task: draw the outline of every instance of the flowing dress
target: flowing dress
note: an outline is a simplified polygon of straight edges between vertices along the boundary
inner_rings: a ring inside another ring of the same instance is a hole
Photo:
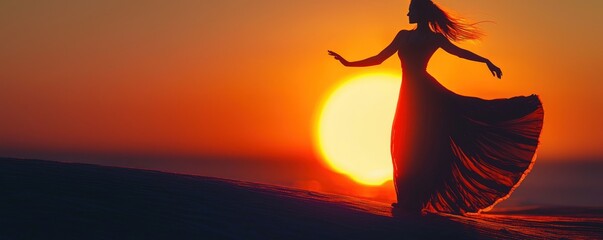
[[[453,213],[479,212],[490,208],[503,199],[507,198],[529,172],[534,163],[539,136],[542,128],[544,113],[541,103],[537,95],[489,100],[459,95],[447,89],[426,71],[427,63],[433,54],[439,47],[434,41],[413,39],[409,33],[398,39],[398,55],[401,61],[403,76],[395,117],[393,122],[391,140],[391,151],[394,170],[394,181],[398,200],[397,207],[403,209]]]

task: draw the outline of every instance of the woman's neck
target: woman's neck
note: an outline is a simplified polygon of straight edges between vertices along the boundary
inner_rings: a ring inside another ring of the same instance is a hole
[[[416,30],[420,32],[427,32],[431,31],[430,26],[429,28],[429,23],[427,22],[420,22],[416,24],[418,25],[417,26]]]

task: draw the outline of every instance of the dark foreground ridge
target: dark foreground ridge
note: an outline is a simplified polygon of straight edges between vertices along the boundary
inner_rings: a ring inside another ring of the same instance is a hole
[[[595,214],[577,217],[565,212],[562,217],[546,215],[546,211],[532,211],[524,216],[518,211],[508,215],[503,212],[470,216],[435,215],[391,217],[389,204],[336,195],[327,194],[276,186],[197,176],[171,174],[153,171],[34,160],[0,159],[0,239],[447,239],[602,239],[603,219],[599,208]]]

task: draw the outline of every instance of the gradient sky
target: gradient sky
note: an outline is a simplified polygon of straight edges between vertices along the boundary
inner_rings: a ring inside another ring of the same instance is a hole
[[[0,1],[0,109],[2,113],[0,128],[0,155],[26,157],[32,152],[40,153],[35,157],[44,158],[44,152],[72,152],[109,155],[115,153],[251,156],[262,157],[310,155],[314,153],[312,130],[321,102],[338,83],[360,74],[375,72],[402,74],[395,56],[378,67],[360,69],[344,68],[326,54],[326,49],[335,50],[352,61],[375,55],[390,42],[399,30],[412,28],[406,17],[409,0],[357,1],[208,0],[198,1],[45,1]],[[429,70],[443,85],[460,94],[489,98],[508,97],[535,93],[541,96],[545,109],[545,123],[539,153],[540,159],[561,160],[603,157],[603,86],[600,70],[603,60],[602,1],[532,0],[442,0],[436,2],[470,20],[495,22],[481,24],[487,35],[481,42],[458,44],[488,58],[504,70],[504,79],[495,80],[484,65],[459,59],[438,51],[430,63]]]

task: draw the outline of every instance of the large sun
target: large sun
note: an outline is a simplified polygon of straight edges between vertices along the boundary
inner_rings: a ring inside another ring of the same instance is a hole
[[[367,185],[380,185],[392,179],[392,165],[390,151],[390,145],[391,129],[401,82],[399,78],[391,74],[371,74],[357,77],[344,82],[331,93],[322,106],[316,122],[315,135],[318,149],[326,163],[335,171],[347,175],[355,181]]]

